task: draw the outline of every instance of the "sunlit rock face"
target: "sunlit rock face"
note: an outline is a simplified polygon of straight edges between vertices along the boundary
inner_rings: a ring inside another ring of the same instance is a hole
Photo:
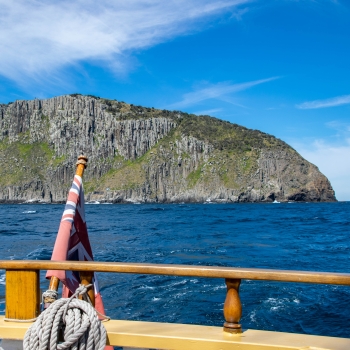
[[[304,159],[293,149],[282,141],[270,135],[206,116],[197,116],[175,111],[170,111],[131,105],[118,101],[74,94],[44,100],[20,101],[0,106],[0,201],[7,202],[39,201],[50,202],[66,201],[67,191],[74,175],[77,156],[82,152],[90,159],[84,175],[85,191],[87,200],[118,202],[242,202],[301,201],[335,201],[334,192],[328,180],[315,166]]]

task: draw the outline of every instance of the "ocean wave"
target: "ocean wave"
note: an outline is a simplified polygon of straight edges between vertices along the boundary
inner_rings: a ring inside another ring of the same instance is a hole
[[[226,285],[223,284],[223,285],[216,286],[212,288],[214,292],[215,291],[222,289],[226,289],[227,288]]]
[[[171,283],[167,284],[163,286],[159,286],[159,288],[166,288],[167,290],[169,289],[173,289],[171,288],[181,286],[187,284],[188,280],[186,279],[183,280],[178,281]]]
[[[285,298],[273,298],[271,297],[264,301],[264,302],[270,309],[272,311],[277,311],[284,308],[293,303],[298,304],[300,303],[300,300],[297,298],[291,298],[293,299]]]
[[[141,211],[144,212],[150,212],[159,211],[163,211],[166,209],[164,208],[158,207],[152,208],[146,207],[148,208],[145,208]]]
[[[256,323],[256,311],[252,311],[249,315],[250,320],[254,323]]]
[[[239,223],[250,222],[258,222],[266,220],[263,218],[241,218],[243,219],[239,219],[235,220]]]
[[[142,285],[137,289],[155,290],[154,289],[156,288],[151,286],[146,285]]]
[[[28,210],[21,213],[24,214],[33,214],[37,212],[38,211],[32,210]]]
[[[173,295],[172,296],[173,299],[180,299],[187,294],[187,291],[183,291],[185,292],[180,292]]]
[[[1,274],[3,275],[0,275],[0,285],[5,285],[6,283],[5,282],[6,278],[5,274]]]
[[[51,259],[52,251],[51,249],[45,248],[38,248],[28,254],[27,254],[26,258],[32,260],[49,260]]]

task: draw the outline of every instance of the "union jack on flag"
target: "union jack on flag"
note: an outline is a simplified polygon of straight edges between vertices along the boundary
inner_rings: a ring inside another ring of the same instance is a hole
[[[87,227],[85,219],[84,200],[84,195],[82,183],[82,179],[79,175],[75,175],[61,220],[52,255],[51,260],[64,261],[64,260],[83,261],[89,261],[93,260],[93,256],[91,246],[89,241]],[[46,275],[46,279],[54,276],[60,279],[63,285],[62,297],[69,297],[72,292],[73,294],[80,283],[79,272],[73,271],[63,271],[49,270]],[[103,315],[105,314],[104,308],[95,273],[93,280],[95,292],[95,307],[97,311]]]

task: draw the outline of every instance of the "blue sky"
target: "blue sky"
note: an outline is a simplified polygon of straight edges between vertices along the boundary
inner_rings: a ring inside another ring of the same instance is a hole
[[[18,99],[46,98],[58,95],[73,93],[90,94],[155,108],[180,110],[192,113],[207,114],[271,134],[286,141],[308,160],[315,164],[330,180],[339,200],[350,200],[350,2],[343,0],[254,0],[223,0],[219,1],[199,0],[180,0],[86,1],[0,0],[0,102],[6,103]]]

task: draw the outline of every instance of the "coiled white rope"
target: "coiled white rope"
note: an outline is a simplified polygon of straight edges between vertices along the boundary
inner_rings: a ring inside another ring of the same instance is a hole
[[[96,311],[91,304],[85,301],[77,299],[78,295],[85,295],[88,289],[91,285],[86,286],[81,285],[70,298],[62,298],[54,302],[39,316],[34,324],[29,328],[24,337],[23,346],[23,350],[62,350],[66,349],[77,350],[104,350],[106,343],[106,330],[99,319]],[[59,336],[61,329],[63,334],[63,341],[59,343]]]

